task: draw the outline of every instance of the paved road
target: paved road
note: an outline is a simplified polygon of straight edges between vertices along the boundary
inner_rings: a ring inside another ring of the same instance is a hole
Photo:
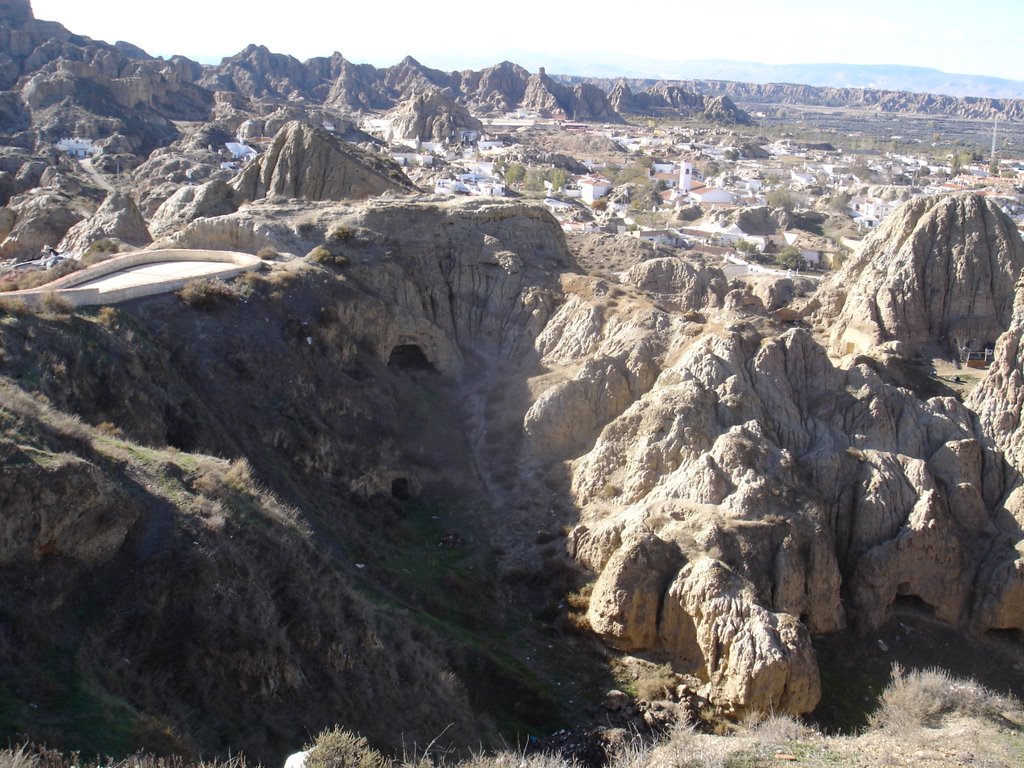
[[[77,284],[75,288],[96,288],[102,292],[134,286],[152,284],[183,277],[201,277],[232,269],[236,266],[229,263],[204,261],[178,261],[174,262],[158,262],[131,267],[119,272],[107,275],[88,282]]]

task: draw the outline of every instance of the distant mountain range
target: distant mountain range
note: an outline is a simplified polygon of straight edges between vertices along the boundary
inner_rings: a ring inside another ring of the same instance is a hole
[[[830,88],[862,88],[996,99],[1024,98],[1024,81],[977,75],[949,73],[930,68],[896,65],[866,65],[831,63],[777,65],[720,60],[668,61],[609,56],[598,64],[565,58],[549,59],[543,62],[548,71],[581,76],[613,79],[619,77],[658,80],[724,80],[760,84],[774,83],[799,84]],[[524,55],[516,59],[527,66],[531,65],[533,56]]]

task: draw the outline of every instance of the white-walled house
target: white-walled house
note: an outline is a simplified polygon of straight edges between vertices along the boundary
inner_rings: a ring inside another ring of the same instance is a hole
[[[75,137],[61,139],[56,144],[57,148],[75,158],[83,158],[90,157],[98,153],[101,149],[93,144],[93,140]]]
[[[678,247],[685,246],[687,241],[684,235],[676,229],[637,229],[631,233],[634,237],[659,245]]]
[[[865,229],[873,229],[887,216],[900,205],[900,201],[887,201],[871,196],[855,196],[850,199],[849,209],[857,225]]]
[[[702,205],[733,205],[735,202],[735,196],[728,190],[718,187],[701,186],[696,188],[691,188],[689,195],[692,200]]]
[[[800,170],[792,169],[790,172],[790,178],[792,183],[797,187],[807,187],[816,183],[816,177],[810,170]]]
[[[258,152],[252,147],[241,142],[228,142],[224,145],[236,160],[240,160],[244,162],[248,162],[257,156]]]
[[[581,199],[586,203],[591,204],[602,197],[608,194],[611,190],[613,185],[609,180],[598,176],[585,176],[577,179],[577,184],[581,191]]]
[[[434,164],[434,156],[426,153],[408,152],[393,152],[392,157],[400,166],[408,166],[413,165],[429,167]]]

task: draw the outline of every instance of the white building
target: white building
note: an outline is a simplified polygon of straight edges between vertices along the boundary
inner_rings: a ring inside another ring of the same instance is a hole
[[[57,148],[76,158],[82,158],[91,157],[99,152],[100,148],[96,147],[91,139],[84,139],[76,137],[62,139],[55,144]]]
[[[583,176],[576,181],[581,191],[581,199],[588,204],[593,204],[595,201],[608,194],[612,188],[612,183],[607,179],[597,176]]]
[[[871,196],[855,196],[850,199],[849,209],[854,220],[862,229],[873,229],[887,216],[900,205],[900,201],[887,201]]]
[[[251,160],[257,156],[257,151],[249,145],[239,142],[227,142],[225,146],[235,159],[247,162]]]
[[[679,167],[679,177],[678,188],[687,193],[692,189],[694,181],[694,168],[692,163],[688,161],[683,161]]]
[[[690,190],[689,195],[693,201],[703,205],[733,205],[735,202],[735,196],[728,190],[718,187],[703,186],[698,188]]]

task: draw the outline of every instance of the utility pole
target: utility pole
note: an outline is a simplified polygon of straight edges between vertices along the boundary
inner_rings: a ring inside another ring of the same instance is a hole
[[[998,114],[994,114],[994,118],[990,162],[996,162],[997,140],[997,134]]]

